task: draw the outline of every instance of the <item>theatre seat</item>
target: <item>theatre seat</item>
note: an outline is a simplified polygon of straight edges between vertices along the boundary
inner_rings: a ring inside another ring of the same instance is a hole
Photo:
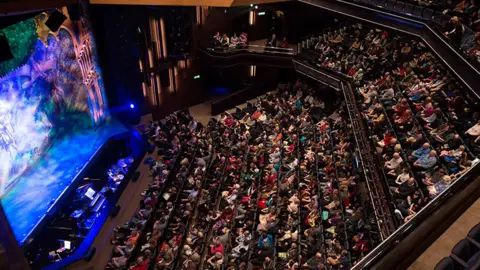
[[[443,13],[436,11],[435,10],[433,17],[433,21],[438,24],[441,25],[442,21]]]
[[[454,263],[453,259],[449,257],[445,257],[435,266],[434,270],[455,270]]]
[[[450,22],[451,18],[449,15],[443,15],[442,17],[441,24],[443,27],[447,27],[445,26]]]
[[[472,238],[478,242],[480,242],[480,223],[475,226],[469,231],[468,236]]]
[[[401,1],[396,1],[393,7],[393,10],[397,12],[403,12],[404,6],[405,8],[405,3]]]
[[[480,224],[478,224],[472,228],[469,232],[466,238],[472,244],[478,249],[476,250],[480,250]]]
[[[423,18],[427,20],[431,20],[433,16],[434,12],[432,9],[431,9],[425,8],[427,9],[424,9],[422,16]]]
[[[468,240],[464,239],[460,241],[459,241],[452,250],[451,255],[452,259],[455,261],[456,269],[458,268],[456,267],[467,267],[467,263],[470,259],[477,251],[475,246],[471,244]]]
[[[251,115],[256,111],[256,109],[253,104],[252,105],[249,101],[247,104],[247,106],[244,110]]]
[[[235,118],[238,120],[242,119],[244,117],[245,113],[240,108],[236,107],[236,111],[232,114],[234,117]]]
[[[413,14],[413,11],[415,6],[413,4],[405,3],[403,8],[403,12],[409,14]],[[397,6],[398,4],[400,2],[397,2]],[[396,8],[396,10],[400,10],[398,9]]]
[[[394,0],[388,0],[386,3],[385,8],[389,10],[394,10],[395,5],[396,1]]]

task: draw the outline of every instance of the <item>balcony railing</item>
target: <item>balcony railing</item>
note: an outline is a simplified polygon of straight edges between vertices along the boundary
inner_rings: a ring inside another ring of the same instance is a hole
[[[282,56],[294,56],[298,53],[292,48],[287,48],[271,47],[255,45],[245,45],[247,46],[236,47],[224,46],[226,47],[221,46],[211,47],[205,47],[210,52],[223,55],[231,55],[241,53],[247,53],[266,54]]]

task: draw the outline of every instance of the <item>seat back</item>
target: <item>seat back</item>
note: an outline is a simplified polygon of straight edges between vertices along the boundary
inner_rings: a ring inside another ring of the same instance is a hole
[[[434,269],[435,270],[454,270],[454,262],[452,258],[448,257],[444,257],[443,259],[438,262]]]
[[[463,239],[457,243],[452,250],[452,252],[451,253],[455,255],[459,258],[465,262],[467,262],[474,253],[474,251],[470,244],[468,240],[464,239]]]
[[[395,5],[396,1],[394,0],[388,0],[385,6],[386,9],[390,10],[394,10]]]
[[[404,7],[403,8],[403,12],[407,13],[408,14],[413,14],[413,9],[415,6],[411,4],[406,3]]]
[[[415,6],[412,11],[412,13],[413,15],[418,17],[422,17],[423,12],[424,8],[425,7],[419,6]]]
[[[393,9],[398,12],[403,12],[405,5],[405,3],[400,1],[397,1],[395,4]]]
[[[431,20],[433,16],[434,12],[432,9],[431,9],[425,8],[427,9],[424,9],[422,16],[423,18],[427,20]]]
[[[480,243],[480,223],[475,226],[468,232],[468,236],[475,240],[476,241]]]

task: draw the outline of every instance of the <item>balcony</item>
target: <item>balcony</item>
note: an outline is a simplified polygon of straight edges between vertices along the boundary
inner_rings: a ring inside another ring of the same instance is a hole
[[[282,68],[293,68],[292,59],[297,53],[295,48],[283,48],[269,47],[258,45],[250,44],[246,46],[234,48],[230,47],[202,47],[198,49],[197,54],[205,65],[224,68],[239,65],[251,65]]]
[[[396,13],[387,9],[383,5],[373,7],[361,5],[349,1],[335,0],[298,0],[301,2],[344,16],[349,17],[371,26],[400,32],[411,36],[420,40],[430,48],[436,55],[451,71],[457,78],[465,84],[474,95],[480,98],[480,84],[477,83],[480,81],[480,72],[455,48],[440,35],[423,19],[417,18],[413,16],[408,17],[403,14]],[[388,5],[388,8],[392,6],[395,10],[395,5]],[[433,18],[435,13],[429,16]],[[374,2],[379,3],[376,1],[369,1]]]

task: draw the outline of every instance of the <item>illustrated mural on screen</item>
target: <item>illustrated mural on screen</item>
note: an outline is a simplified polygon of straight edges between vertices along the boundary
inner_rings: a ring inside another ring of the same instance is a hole
[[[0,64],[0,197],[34,164],[57,139],[82,129],[95,128],[108,118],[107,108],[103,84],[92,37],[85,19],[73,21],[68,18],[56,33],[52,33],[45,24],[49,14],[42,13],[34,17],[3,29],[15,58]],[[68,17],[68,13],[65,7],[62,12]]]

